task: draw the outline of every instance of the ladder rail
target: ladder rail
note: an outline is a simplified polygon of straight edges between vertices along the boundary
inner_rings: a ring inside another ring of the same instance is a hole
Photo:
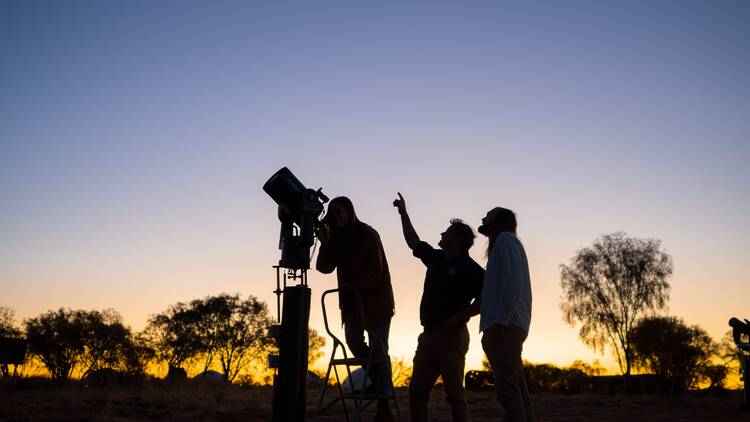
[[[362,412],[377,399],[384,398],[392,399],[396,408],[397,418],[401,422],[401,415],[395,388],[392,383],[392,369],[384,340],[368,331],[369,352],[364,365],[360,364],[348,363],[349,357],[345,344],[331,330],[325,301],[327,296],[335,293],[339,294],[343,291],[351,292],[355,299],[356,306],[360,312],[361,321],[366,321],[360,295],[356,288],[344,283],[337,288],[324,291],[321,296],[321,304],[325,329],[334,344],[325,379],[322,380],[322,387],[315,419],[319,420],[320,415],[334,405],[337,401],[341,400],[346,421],[350,421],[346,404],[347,399],[355,401],[356,415],[358,421],[362,421]],[[380,350],[386,368],[390,386],[390,393],[383,395],[385,397],[374,397],[365,394],[366,383],[369,377],[370,370],[373,362],[379,359],[375,357],[375,350]],[[331,371],[334,372],[339,396],[323,407],[325,396]],[[355,386],[350,366],[360,366],[364,368],[365,374],[358,389]],[[346,374],[350,382],[351,393],[347,394],[343,390],[339,373],[337,366],[345,366]],[[336,363],[336,353],[340,347],[343,354],[343,363]],[[357,389],[360,395],[355,397]]]

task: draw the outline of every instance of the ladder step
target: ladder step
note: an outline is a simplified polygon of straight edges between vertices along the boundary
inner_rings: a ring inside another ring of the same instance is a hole
[[[339,359],[333,359],[331,362],[332,365],[339,365],[360,366],[364,366],[370,363],[377,363],[382,361],[382,359],[374,358],[370,359],[366,358],[343,358]]]
[[[346,393],[338,396],[345,399],[356,399],[369,400],[386,399],[390,399],[395,398],[394,394],[390,393],[380,394],[367,393],[360,395],[357,391],[352,393]]]

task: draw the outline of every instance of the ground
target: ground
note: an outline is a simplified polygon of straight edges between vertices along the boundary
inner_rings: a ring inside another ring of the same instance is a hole
[[[28,386],[20,389],[0,389],[0,421],[130,421],[137,420],[160,421],[267,421],[270,414],[272,390],[268,387],[245,387],[210,384],[198,385],[187,384],[183,385],[147,385],[140,387],[122,386],[94,389],[73,385],[62,388],[54,388],[47,386]],[[587,421],[615,422],[620,421],[750,421],[750,413],[738,412],[737,405],[742,396],[734,391],[720,396],[708,397],[694,394],[675,401],[659,396],[606,396],[589,394],[571,395],[536,395],[532,397],[539,422]],[[474,421],[499,421],[501,412],[492,392],[469,392],[470,418]],[[431,415],[433,421],[450,421],[449,409],[438,386],[433,393]],[[311,389],[308,395],[308,419],[312,421],[319,390]],[[407,392],[402,389],[398,395],[405,421],[409,421]],[[340,406],[335,406],[322,421],[344,421]],[[364,420],[372,420],[370,415]]]

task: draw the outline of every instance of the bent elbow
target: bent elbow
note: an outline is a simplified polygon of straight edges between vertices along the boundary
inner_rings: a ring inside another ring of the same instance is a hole
[[[319,263],[317,263],[316,266],[316,270],[324,274],[328,274],[332,273],[335,269],[335,266],[327,265]]]

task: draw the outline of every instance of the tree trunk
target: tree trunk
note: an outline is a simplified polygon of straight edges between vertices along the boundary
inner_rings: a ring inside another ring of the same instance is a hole
[[[625,347],[624,351],[626,364],[626,370],[624,375],[623,386],[624,391],[626,394],[631,393],[630,389],[631,379],[631,358],[629,349]]]

